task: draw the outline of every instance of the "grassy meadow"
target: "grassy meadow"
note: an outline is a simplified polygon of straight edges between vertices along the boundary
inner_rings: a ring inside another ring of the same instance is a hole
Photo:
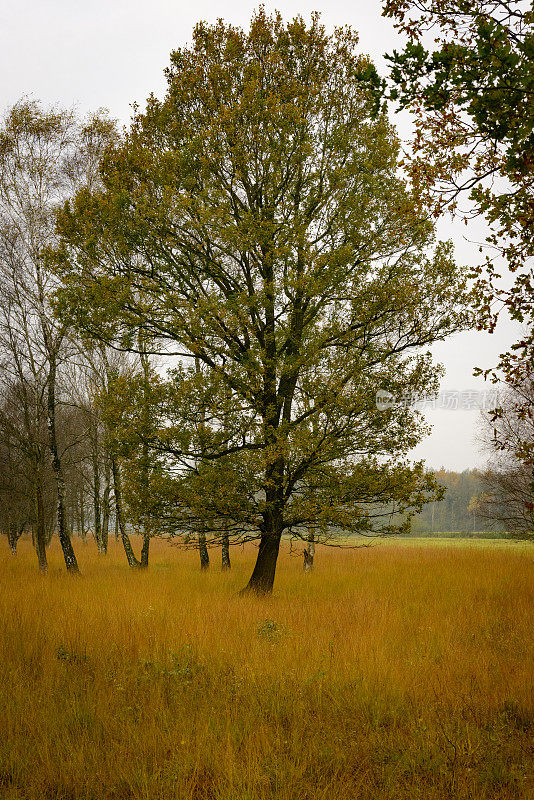
[[[98,557],[94,543],[76,544],[82,577],[67,576],[56,543],[49,549],[49,576],[40,577],[30,541],[20,541],[18,556],[11,557],[4,539],[0,553],[0,799],[11,800],[368,800],[532,797],[533,670],[532,629],[533,555],[532,545],[443,546],[443,542],[397,541],[354,550],[317,549],[315,573],[303,576],[302,559],[283,547],[273,597],[266,599],[236,596],[251,572],[255,548],[232,548],[232,572],[219,572],[220,553],[213,550],[211,572],[200,573],[197,554],[153,541],[149,571],[132,573],[115,541],[108,557]]]

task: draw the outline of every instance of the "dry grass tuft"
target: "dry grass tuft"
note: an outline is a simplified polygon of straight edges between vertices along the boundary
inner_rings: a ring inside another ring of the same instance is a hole
[[[282,552],[274,597],[264,600],[236,596],[250,574],[254,549],[234,549],[232,573],[200,574],[196,556],[154,541],[149,572],[130,572],[117,545],[107,558],[97,556],[93,543],[78,547],[82,578],[67,577],[55,545],[50,552],[50,576],[40,577],[30,542],[21,542],[19,556],[10,559],[6,546],[0,560],[0,665],[0,797],[4,800],[281,800],[353,800],[528,798],[534,787],[529,770],[532,740],[532,550],[527,547],[454,548],[392,544],[353,551],[318,551],[316,573],[304,577],[300,560]]]

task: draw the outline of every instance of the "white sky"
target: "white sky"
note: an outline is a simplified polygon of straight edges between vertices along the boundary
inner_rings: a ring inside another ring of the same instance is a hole
[[[163,73],[171,50],[190,41],[193,25],[200,20],[215,21],[219,16],[234,24],[246,27],[257,2],[230,0],[224,5],[198,0],[194,2],[179,0],[94,0],[89,4],[73,0],[3,0],[0,11],[0,110],[4,112],[23,95],[31,95],[45,105],[76,106],[81,113],[107,107],[112,117],[127,124],[133,101],[142,104],[151,91],[161,96],[166,88]],[[279,9],[286,19],[301,13],[306,19],[313,10],[320,10],[326,28],[349,24],[359,32],[362,51],[370,54],[380,72],[384,70],[383,53],[403,46],[390,21],[382,17],[379,0],[330,0],[324,3],[287,0],[264,3],[268,10]],[[427,413],[434,431],[415,451],[414,456],[425,459],[429,467],[444,467],[458,470],[483,465],[485,458],[474,441],[480,412],[473,410],[436,410]],[[446,374],[442,383],[443,390],[485,390],[489,388],[482,379],[472,377],[473,366],[489,367],[495,364],[499,353],[507,349],[517,336],[517,329],[505,322],[494,336],[473,332],[460,334],[433,348],[436,358],[446,366]],[[484,239],[483,228],[471,229],[444,221],[440,226],[440,235],[454,240],[458,260],[466,264],[479,260],[478,249],[465,239]]]

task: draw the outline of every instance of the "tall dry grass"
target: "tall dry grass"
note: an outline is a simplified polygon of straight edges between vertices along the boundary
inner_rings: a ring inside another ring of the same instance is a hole
[[[0,799],[5,800],[268,800],[313,800],[425,798],[528,798],[532,790],[532,552],[527,546],[519,549],[388,545],[351,551],[318,551],[316,572],[304,577],[300,560],[283,549],[273,598],[263,600],[236,596],[252,569],[253,549],[234,548],[232,573],[220,574],[217,563],[208,574],[200,574],[197,555],[154,541],[148,572],[130,572],[117,545],[107,557],[98,557],[94,544],[77,545],[82,578],[66,576],[57,547],[51,547],[49,576],[40,577],[30,542],[23,542],[15,559],[0,542]]]

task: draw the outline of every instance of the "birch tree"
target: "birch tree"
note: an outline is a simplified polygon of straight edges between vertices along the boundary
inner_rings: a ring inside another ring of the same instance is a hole
[[[10,333],[3,346],[11,371],[15,370],[20,391],[33,391],[44,403],[47,423],[49,455],[56,483],[58,532],[67,570],[77,573],[78,565],[65,520],[65,478],[58,438],[57,421],[59,374],[72,349],[68,336],[68,322],[53,315],[52,296],[58,282],[43,261],[43,251],[55,241],[54,214],[58,204],[74,193],[81,185],[93,186],[98,174],[95,168],[105,145],[111,140],[113,125],[96,116],[85,124],[79,122],[73,112],[44,110],[35,102],[22,100],[8,111],[0,130],[0,259],[2,302],[2,327]]]

